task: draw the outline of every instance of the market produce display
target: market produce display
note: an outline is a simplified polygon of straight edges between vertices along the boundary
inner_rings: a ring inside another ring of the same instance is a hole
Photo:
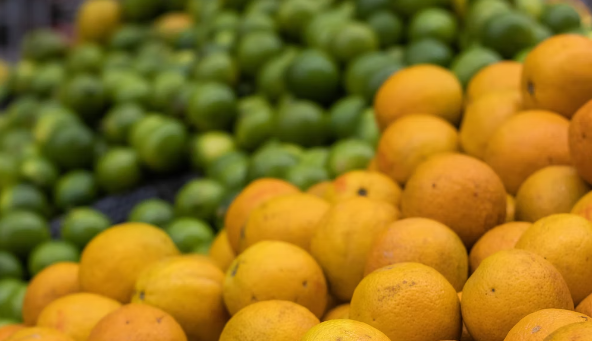
[[[0,319],[0,340],[168,340],[175,341],[336,340],[435,341],[592,340],[592,74],[592,24],[585,8],[576,3],[535,0],[120,0],[87,0],[78,11],[74,42],[46,29],[31,32],[22,43],[22,59],[13,66],[0,65]],[[162,179],[188,178],[171,201],[151,196],[132,207],[123,223],[92,205],[104,197],[118,198]],[[59,220],[59,237],[52,236],[49,224]]]

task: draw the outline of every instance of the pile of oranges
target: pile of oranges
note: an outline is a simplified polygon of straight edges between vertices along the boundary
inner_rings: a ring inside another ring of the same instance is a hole
[[[506,61],[488,66],[472,80],[465,92],[453,74],[437,66],[418,65],[396,73],[382,86],[375,99],[375,114],[383,133],[376,156],[368,170],[349,172],[330,182],[320,183],[303,192],[281,179],[260,179],[250,184],[233,201],[226,216],[225,227],[212,246],[209,256],[181,255],[165,232],[148,224],[132,223],[115,226],[98,235],[84,250],[79,264],[61,263],[47,268],[34,278],[27,291],[23,311],[25,324],[0,327],[0,340],[103,341],[135,340],[150,341],[292,341],[348,340],[409,341],[467,340],[484,341],[539,341],[592,340],[592,101],[592,40],[574,35],[561,35],[546,40],[530,54],[524,64]]]

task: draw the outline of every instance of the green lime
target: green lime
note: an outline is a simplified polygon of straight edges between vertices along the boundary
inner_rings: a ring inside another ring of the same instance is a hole
[[[49,134],[41,146],[43,154],[47,157],[59,167],[66,169],[82,168],[90,165],[93,159],[93,147],[94,139],[93,132],[83,124],[72,122],[54,126],[54,129],[50,129]]]
[[[23,128],[19,128],[15,129],[12,129],[4,133],[3,136],[0,136],[0,150],[11,153],[16,156],[22,156],[24,150],[30,146],[34,144],[34,139],[33,135],[30,130]]]
[[[139,142],[135,147],[141,161],[150,169],[157,172],[168,172],[176,169],[184,163],[187,150],[188,134],[186,126],[179,120],[172,118],[166,117],[160,124],[150,131],[149,135],[140,135]],[[142,124],[141,120],[138,124]]]
[[[20,177],[25,181],[45,190],[52,188],[59,177],[59,170],[51,161],[44,157],[40,156],[32,156],[24,159],[20,166]]]
[[[27,284],[21,280],[10,278],[0,280],[0,318],[21,321],[22,317],[22,307]]]
[[[16,127],[22,127],[29,128],[33,126],[38,118],[40,106],[40,102],[36,98],[32,96],[23,96],[16,99],[7,109],[7,113],[11,126]]]
[[[311,166],[319,168],[326,168],[329,155],[329,149],[325,147],[314,147],[316,148],[311,148],[307,150],[301,155],[299,165],[304,165]]]
[[[239,32],[242,36],[248,35],[249,33],[265,31],[275,31],[276,27],[275,20],[269,15],[261,12],[257,13],[253,12],[254,13],[246,13],[242,18],[238,28]]]
[[[523,63],[526,59],[529,53],[532,51],[533,47],[529,47],[529,48],[524,49],[517,54],[513,59],[514,60]]]
[[[512,8],[509,1],[501,0],[478,0],[471,3],[467,15],[465,23],[465,32],[469,33],[471,39],[478,38],[483,30],[487,22],[493,17],[499,14],[511,12]]]
[[[164,112],[170,108],[174,98],[179,89],[184,87],[187,81],[184,75],[183,75],[178,72],[170,71],[158,74],[152,84],[151,89],[150,103],[152,108],[159,111]]]
[[[84,170],[75,170],[67,173],[60,178],[57,183],[54,190],[54,201],[57,207],[63,210],[69,210],[76,207],[85,206],[91,204],[97,197],[98,188],[94,177],[91,172]]]
[[[193,77],[199,81],[212,81],[232,85],[236,84],[238,77],[238,69],[234,60],[227,52],[217,52],[216,53],[212,53],[206,56],[197,62],[193,71]]]
[[[556,33],[560,33],[581,27],[581,19],[577,10],[571,5],[567,3],[546,4],[541,17],[541,22],[547,26]]]
[[[305,50],[297,55],[287,69],[285,75],[287,88],[291,93],[300,98],[314,101],[323,104],[332,102],[338,93],[340,80],[339,71],[336,63],[332,60],[330,56],[323,52],[318,50]]]
[[[15,211],[4,214],[0,220],[0,249],[10,252],[20,258],[24,258],[28,256],[31,251],[39,244],[44,242],[50,240],[50,234],[48,225],[44,218],[36,213],[28,211]]]
[[[297,165],[289,170],[286,175],[285,179],[302,190],[306,190],[313,185],[330,179],[329,173],[326,168],[307,165]]]
[[[378,38],[380,47],[385,48],[400,43],[403,37],[404,24],[401,18],[395,14],[387,11],[383,12],[378,12],[372,15],[367,19],[367,23],[376,34]]]
[[[129,76],[123,78],[114,89],[112,95],[114,104],[131,103],[136,103],[143,105],[149,102],[152,94],[152,90],[149,81],[138,75],[129,74]]]
[[[327,139],[328,127],[328,118],[322,107],[313,102],[298,100],[287,105],[283,105],[279,108],[276,116],[274,129],[275,135],[280,141],[297,144],[306,147],[321,145]]]
[[[373,109],[369,108],[363,112],[359,123],[353,136],[366,142],[376,148],[378,145],[381,135],[381,133],[375,118],[375,114]]]
[[[355,0],[355,7],[357,16],[363,18],[367,18],[374,14],[379,13],[383,13],[388,12],[392,9],[394,0]]]
[[[438,40],[431,38],[426,38],[412,42],[406,50],[406,61],[408,65],[425,64],[434,64],[446,67],[449,65],[453,57],[453,51],[448,45]]]
[[[107,104],[107,97],[106,90],[99,78],[88,74],[80,74],[75,76],[64,84],[60,91],[60,96],[61,100],[64,104],[86,120],[91,121],[98,119],[102,115]]]
[[[101,123],[101,131],[104,137],[110,142],[119,144],[124,143],[128,140],[131,129],[135,123],[141,120],[146,116],[143,108],[139,105],[135,103],[123,103],[115,106],[106,114]]]
[[[63,262],[78,262],[81,254],[75,245],[65,241],[49,241],[37,246],[30,255],[28,261],[28,269],[31,276],[34,276],[47,267],[56,263]]]
[[[273,135],[274,112],[270,104],[260,97],[256,97],[256,103],[248,104],[244,104],[245,100],[241,100],[239,104],[239,114],[234,129],[234,133],[237,145],[242,149],[250,151],[255,150]]]
[[[24,183],[20,183],[3,189],[0,196],[0,213],[4,215],[10,212],[20,210],[26,210],[34,212],[43,216],[48,216],[50,210],[48,201],[44,193],[38,188],[32,185]]]
[[[307,25],[319,10],[319,5],[317,1],[313,0],[286,0],[281,3],[277,13],[276,20],[279,29],[281,33],[290,39],[298,41],[302,38],[302,35]]]
[[[16,94],[23,94],[27,93],[31,91],[31,83],[33,78],[37,71],[37,67],[35,63],[29,60],[21,60],[16,64],[11,73],[8,82],[9,89]]]
[[[538,20],[541,16],[545,7],[545,0],[514,0],[514,4],[517,10],[528,15],[534,19]]]
[[[83,207],[70,210],[64,218],[61,227],[61,237],[63,240],[73,244],[81,250],[97,235],[111,226],[113,224],[108,217],[100,211],[91,208]]]
[[[142,169],[138,155],[134,149],[126,147],[116,147],[106,152],[97,162],[95,168],[95,172],[98,185],[105,191],[109,193],[121,193],[135,188],[140,182],[142,178]]]
[[[322,50],[328,52],[330,52],[332,42],[336,34],[341,27],[352,19],[352,13],[344,13],[338,9],[332,9],[330,10],[321,12],[316,14],[305,27],[304,35],[304,39],[308,47]]]
[[[276,0],[253,0],[246,6],[245,13],[249,14],[258,13],[272,15],[276,13],[279,8],[280,2]]]
[[[370,26],[364,23],[351,21],[344,25],[337,31],[331,44],[331,52],[334,57],[341,62],[346,63],[368,52],[377,50],[379,46],[379,39],[377,35]]]
[[[163,8],[162,7],[163,2],[156,0],[121,0],[120,5],[123,16],[126,21],[140,22],[144,21],[148,21],[152,19],[158,15]]]
[[[367,85],[363,94],[365,98],[368,103],[373,103],[375,95],[384,82],[393,75],[400,70],[405,67],[403,64],[396,62],[392,64],[387,65],[372,73],[367,81]]]
[[[192,165],[196,169],[203,169],[220,157],[226,154],[236,150],[236,145],[234,141],[233,136],[225,132],[219,131],[211,131],[195,136],[190,143],[190,149]]]
[[[187,79],[198,60],[198,54],[194,51],[189,49],[176,51],[168,60],[167,64],[162,73],[156,75],[155,79],[156,78],[163,73],[167,74],[168,73],[176,74],[182,76],[184,80],[188,80]]]
[[[240,15],[236,11],[228,10],[223,10],[216,14],[211,25],[208,29],[215,33],[222,31],[230,30],[234,31],[237,29],[240,22]]]
[[[546,26],[539,23],[533,23],[533,28],[535,36],[535,42],[533,46],[538,44],[543,41],[553,36],[553,31],[552,31]]]
[[[140,222],[149,224],[163,228],[169,224],[173,220],[175,215],[173,206],[168,202],[161,199],[148,199],[136,204],[129,214],[128,217],[128,221],[133,222]]]
[[[249,162],[248,156],[244,153],[239,151],[231,152],[220,157],[213,161],[206,169],[206,174],[209,178],[217,181],[227,189],[232,190],[240,190],[245,186]]]
[[[391,58],[385,52],[371,52],[360,56],[348,64],[345,74],[345,88],[350,95],[363,95],[366,91],[370,77],[379,70],[387,66],[395,64]]]
[[[159,73],[165,70],[168,65],[167,61],[167,57],[159,56],[147,56],[143,57],[139,56],[140,57],[136,57],[134,64],[132,65],[132,69],[134,73],[138,75],[145,80],[152,79]],[[132,82],[135,88],[141,88],[140,81]],[[134,89],[133,92],[139,92],[139,90]],[[132,92],[131,90],[128,92]]]
[[[237,61],[241,71],[242,72],[249,76],[255,76],[264,64],[282,51],[283,43],[281,39],[272,31],[258,31],[245,35],[239,42],[237,54]]]
[[[168,118],[165,116],[157,114],[151,114],[145,116],[139,120],[134,123],[130,129],[128,135],[128,143],[136,149],[140,149],[144,144],[145,138],[149,136],[162,125],[165,124]]]
[[[31,88],[32,92],[41,97],[48,97],[52,96],[66,78],[66,71],[63,65],[59,63],[53,62],[39,67],[37,72],[31,80]]]
[[[477,74],[482,68],[500,61],[504,58],[493,50],[483,47],[473,47],[457,55],[453,61],[451,67],[452,72],[456,75],[465,88],[476,73]]]
[[[69,53],[67,63],[69,70],[75,73],[84,72],[95,73],[99,72],[102,66],[104,55],[103,49],[99,45],[92,43],[84,43],[77,46]]]
[[[415,41],[427,38],[432,38],[440,40],[447,44],[452,44],[456,38],[458,30],[458,25],[457,20],[454,14],[448,10],[437,8],[429,8],[417,13],[411,20],[408,33],[410,41]]]
[[[19,324],[20,322],[20,320],[16,319],[10,319],[0,318],[0,327],[3,327],[8,325]]]
[[[208,55],[212,53],[222,52],[229,53],[235,50],[237,44],[239,39],[238,34],[235,30],[227,29],[229,30],[225,30],[217,32],[212,39],[207,42],[202,49],[202,53],[205,55]]]
[[[109,47],[115,50],[122,50],[133,51],[137,49],[142,43],[148,35],[148,31],[144,26],[135,24],[125,24],[116,31],[112,36],[109,42]]]
[[[234,121],[237,114],[237,98],[232,88],[225,84],[214,82],[208,82],[198,87],[191,97],[187,113],[189,121],[200,130],[204,131],[228,128]]]
[[[265,65],[262,66],[260,71],[257,75],[256,80],[258,91],[267,97],[271,101],[276,101],[285,93],[286,89],[285,73],[297,54],[297,49],[289,48],[282,53],[268,60]]]
[[[419,12],[424,9],[443,5],[451,3],[449,0],[393,0],[393,7],[396,12],[406,16],[411,16]]]
[[[360,169],[365,169],[374,156],[374,149],[372,145],[365,141],[358,139],[348,139],[346,140],[341,140],[332,146],[328,162],[328,169],[331,176],[336,177],[349,171]]]
[[[536,37],[534,27],[534,23],[532,19],[525,15],[516,11],[513,11],[499,14],[491,18],[485,24],[481,36],[481,40],[485,46],[494,49],[506,58],[511,58],[522,49],[533,45],[536,41]]]
[[[198,179],[190,182],[183,186],[177,194],[175,201],[175,212],[178,217],[186,217],[200,219],[207,221],[213,221],[217,208],[225,197],[226,191],[221,183],[211,179]]]
[[[4,189],[17,183],[20,177],[19,170],[20,165],[17,157],[7,153],[0,152],[0,189]]]
[[[169,223],[165,230],[174,242],[179,250],[183,253],[191,253],[194,249],[199,248],[206,250],[208,249],[215,237],[211,226],[202,220],[193,218],[179,218]],[[203,254],[207,254],[207,250],[206,252]]]
[[[302,146],[297,144],[280,142],[276,140],[271,142],[274,143],[276,147],[281,149],[290,154],[296,158],[300,161],[302,158],[305,152],[305,148]],[[270,146],[273,146],[273,144],[270,144]]]
[[[61,59],[68,49],[68,44],[65,38],[56,31],[46,28],[31,31],[27,33],[22,42],[21,48],[22,56],[26,59],[36,61],[45,61],[53,59]]]
[[[347,96],[334,103],[329,112],[329,129],[333,138],[338,139],[351,137],[354,133],[360,120],[362,113],[367,105],[363,97],[357,96]]]
[[[252,155],[250,162],[248,173],[248,178],[250,181],[267,177],[283,179],[291,168],[299,163],[299,157],[292,152],[278,146],[270,146],[264,145]]]
[[[23,279],[25,275],[23,267],[21,262],[15,255],[11,253],[6,251],[0,250],[0,280],[8,278]]]
[[[131,54],[123,51],[113,51],[106,54],[104,61],[103,68],[103,73],[108,72],[116,72],[127,71],[133,67],[134,59]],[[107,89],[109,87],[106,85]]]

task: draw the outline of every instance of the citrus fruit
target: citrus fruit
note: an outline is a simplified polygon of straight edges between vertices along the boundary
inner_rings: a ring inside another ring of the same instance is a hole
[[[262,66],[260,71],[256,77],[256,83],[258,91],[267,97],[269,100],[274,101],[278,100],[286,91],[286,80],[284,76],[287,69],[290,66],[298,51],[294,48],[288,47],[283,52],[267,61],[265,65]]]
[[[326,168],[310,165],[301,164],[294,167],[287,172],[284,178],[289,182],[295,185],[302,190],[305,190],[314,185],[320,182],[329,180],[330,176]]]
[[[18,158],[10,154],[4,152],[0,152],[0,188],[4,188],[9,187],[17,183],[19,179],[19,162]]]
[[[24,58],[34,61],[46,61],[55,58],[63,57],[63,56],[67,49],[67,43],[65,38],[57,32],[47,28],[43,28],[34,30],[25,36],[22,42],[22,53]]]
[[[76,73],[81,73],[85,72],[94,73],[100,71],[104,57],[104,52],[100,44],[88,42],[77,46],[68,54],[67,65],[68,69]]]
[[[346,68],[344,78],[346,91],[351,95],[355,95],[364,96],[368,90],[372,77],[382,70],[390,66],[398,65],[397,61],[386,53],[379,51],[373,51],[362,55],[351,61]]]
[[[365,141],[358,139],[344,139],[334,144],[331,148],[328,160],[328,170],[331,176],[335,177],[352,170],[364,169],[374,156],[374,150],[371,144]]]
[[[497,15],[505,13],[511,12],[512,6],[507,1],[493,0],[478,0],[469,4],[468,12],[466,18],[466,27],[471,39],[478,39],[481,32],[483,32],[484,27],[488,22],[490,20]]]
[[[46,216],[49,214],[49,204],[45,194],[38,188],[32,185],[22,183],[8,187],[2,190],[0,197],[0,212],[4,215],[12,211],[19,210],[26,210],[34,212],[41,215]]]
[[[214,235],[210,226],[203,221],[191,218],[180,218],[172,221],[166,226],[165,230],[174,242],[181,253],[188,253],[198,249],[205,251],[202,253],[207,253],[211,244],[214,239]]]
[[[36,325],[39,316],[46,306],[57,299],[80,291],[80,287],[78,281],[79,267],[77,263],[64,262],[51,265],[39,272],[30,282],[25,295],[23,305],[23,319],[25,324],[30,325]]]
[[[567,284],[555,267],[541,256],[531,252],[523,250],[513,249],[498,252],[484,260],[464,286],[461,305],[463,320],[470,334],[477,340],[502,340],[512,328],[524,317],[534,312],[544,309],[551,308],[573,310],[573,302]],[[512,306],[511,311],[506,308]]]
[[[408,30],[408,37],[411,42],[425,38],[432,38],[440,40],[447,44],[451,44],[457,36],[458,24],[454,15],[449,11],[439,8],[427,8],[415,14],[411,19]]]
[[[41,156],[37,157],[34,156],[24,159],[20,165],[20,174],[21,178],[37,187],[44,189],[48,189],[52,187],[57,180],[59,175],[57,167],[50,161],[46,158]]]
[[[313,49],[309,49],[301,52],[294,58],[288,67],[285,72],[285,78],[287,89],[297,97],[314,101],[323,104],[331,103],[337,95],[340,78],[339,71],[335,61],[328,55],[322,51]]]
[[[351,95],[353,96],[344,97],[334,103],[329,112],[329,129],[333,137],[339,139],[347,138],[353,135],[360,120],[362,113],[366,107],[366,103],[362,97]]]
[[[403,38],[403,22],[401,18],[394,13],[387,11],[380,11],[374,13],[365,20],[369,26],[375,33],[378,39],[380,48],[385,48],[400,43]]]
[[[581,27],[581,20],[580,15],[576,9],[569,3],[555,3],[553,4],[548,4],[543,10],[540,18],[542,23],[552,29],[556,33],[562,33]]]
[[[262,99],[258,98],[252,103],[243,105],[239,104],[239,117],[235,123],[234,130],[237,145],[243,149],[251,151],[256,149],[269,139],[273,134],[273,129],[275,114],[270,104]]]
[[[368,24],[353,21],[344,23],[335,33],[330,45],[330,49],[333,56],[339,61],[343,63],[346,63],[365,53],[379,49],[379,38]]]
[[[146,267],[163,258],[175,255],[179,253],[170,237],[163,231],[153,226],[142,223],[128,223],[117,225],[98,234],[87,246],[82,253],[80,264],[80,283],[82,290],[86,292],[97,293],[113,298],[121,302],[129,302],[131,298],[134,284],[140,273]],[[109,252],[110,257],[104,257],[105,252]]]
[[[544,340],[549,334],[562,327],[573,323],[588,322],[591,318],[581,313],[568,310],[558,309],[544,309],[531,313],[519,321],[509,332],[505,339],[509,341],[530,341]]]
[[[515,217],[516,213],[516,205],[515,198],[509,194],[507,194],[506,216],[506,223],[516,221]]]
[[[274,178],[285,179],[288,172],[293,167],[297,165],[299,161],[299,157],[289,150],[280,145],[263,145],[252,155],[249,166],[247,178],[250,181],[261,178]]]
[[[61,229],[61,236],[63,240],[73,244],[81,250],[98,234],[112,225],[111,221],[106,215],[99,211],[89,208],[82,207],[71,210],[68,213],[63,219]]]
[[[562,327],[558,329],[549,335],[546,339],[547,341],[572,340],[580,338],[580,339],[584,339],[588,338],[592,336],[592,324],[585,322],[580,322],[578,323],[573,323]]]
[[[515,10],[495,15],[485,22],[481,32],[481,40],[484,45],[493,49],[501,54],[504,58],[511,58],[523,49],[532,45],[536,42],[536,38],[535,34],[533,21],[527,16]]]
[[[545,2],[540,0],[516,0],[515,3],[516,9],[530,16],[535,19],[540,19],[541,16],[545,7]]]
[[[571,213],[579,215],[591,221],[592,221],[592,192],[589,192],[580,199],[574,206],[571,211]]]
[[[136,73],[130,73],[121,77],[118,83],[114,85],[111,95],[115,104],[136,103],[143,105],[149,102],[151,94],[150,84],[147,79]]]
[[[96,179],[99,186],[108,193],[117,193],[126,191],[135,188],[141,180],[142,176],[142,171],[138,155],[132,148],[119,147],[108,150],[103,156],[98,159],[95,168]]]
[[[324,316],[323,317],[322,321],[325,321],[341,319],[348,319],[349,317],[350,305],[349,303],[345,303],[340,305],[339,305],[332,309],[328,310]]]
[[[191,217],[208,221],[213,219],[216,209],[221,202],[225,194],[225,190],[223,186],[215,180],[207,179],[198,179],[190,182],[183,186],[176,196],[175,201],[175,212],[178,217]]]
[[[208,82],[198,86],[192,95],[189,104],[187,115],[188,120],[199,130],[203,131],[228,128],[235,118],[237,113],[237,108],[236,97],[233,90],[226,84],[215,82]]]
[[[161,199],[154,198],[152,199],[144,200],[135,205],[128,215],[128,221],[133,222],[143,223],[163,228],[169,224],[174,218],[174,210],[172,205],[168,202]]]
[[[236,149],[236,145],[233,139],[233,136],[225,132],[219,131],[210,131],[196,136],[190,141],[191,157],[193,166],[197,169],[202,169],[206,167],[219,157]]]
[[[386,341],[390,340],[386,335],[377,329],[365,323],[353,320],[343,319],[334,319],[336,320],[326,321],[311,328],[302,338],[303,341],[319,341],[334,338],[338,338],[344,341],[352,341],[366,338],[381,341]]]
[[[476,47],[471,47],[460,53],[452,60],[451,69],[458,78],[464,87],[470,84],[474,78],[476,78],[479,73],[488,66],[499,62],[502,60],[502,56],[494,50],[480,46],[474,46]],[[467,95],[467,101],[471,100],[471,94],[470,91]]]
[[[283,45],[282,40],[272,31],[261,31],[259,32],[252,32],[242,37],[237,49],[237,63],[241,71],[250,76],[256,75],[264,64],[272,58],[276,56],[281,52]]]
[[[9,278],[22,279],[24,276],[24,270],[22,265],[20,261],[16,256],[9,252],[1,250],[0,253],[0,279]]]
[[[405,58],[406,64],[410,65],[427,64],[432,64],[446,67],[451,63],[453,56],[452,49],[444,43],[433,38],[424,38],[410,43],[407,48]]]
[[[218,234],[213,241],[209,250],[208,254],[211,259],[222,271],[226,272],[226,271],[234,259],[235,257],[235,253],[230,244],[227,233],[225,229],[222,229]]]
[[[583,314],[588,315],[591,311],[592,313],[592,295],[589,295],[577,305],[575,311],[580,313]]]
[[[58,181],[54,189],[54,202],[60,209],[67,210],[80,206],[84,206],[92,203],[96,198],[98,194],[98,190],[95,178],[91,172],[83,170],[74,170],[63,175]]]
[[[27,284],[20,280],[12,278],[7,278],[0,280],[0,317],[11,320],[19,321],[21,320],[24,295],[27,288]]]
[[[274,131],[275,135],[280,141],[297,144],[306,147],[310,147],[320,145],[325,141],[327,134],[327,128],[328,118],[322,107],[313,102],[298,100],[285,105],[280,106],[274,121]]]
[[[134,124],[145,116],[144,111],[140,105],[133,103],[124,103],[114,107],[106,114],[101,123],[101,131],[110,143],[123,143],[127,141],[129,132],[131,128]]]
[[[136,281],[132,301],[136,304],[146,304],[160,309],[171,315],[182,327],[189,339],[196,340],[214,341],[218,339],[229,317],[222,299],[222,283],[224,275],[213,262],[204,256],[188,255],[164,259],[151,265],[144,270]],[[186,305],[188,296],[197,299],[190,305]]]
[[[329,187],[325,195],[326,199],[333,203],[335,203],[349,199],[359,197],[366,197],[371,199],[378,200],[388,203],[394,207],[399,207],[402,190],[399,185],[391,180],[383,174],[370,171],[358,170],[345,173],[334,180],[331,187]]]
[[[27,327],[16,332],[9,337],[6,341],[17,341],[21,340],[26,341],[33,340],[37,340],[41,338],[48,341],[74,341],[74,339],[67,335],[52,328],[38,327]]]
[[[0,219],[0,249],[10,252],[21,258],[27,257],[32,250],[38,245],[50,239],[49,226],[43,217],[33,212],[25,211],[14,211],[3,215]]]
[[[569,144],[572,161],[580,176],[589,183],[592,184],[592,163],[590,160],[592,143],[588,135],[588,133],[592,124],[592,102],[589,102],[580,109],[573,117],[569,129]]]
[[[37,246],[33,249],[28,259],[28,267],[29,273],[33,276],[37,274],[44,269],[54,264],[64,262],[79,262],[80,253],[76,246],[68,242],[62,241],[48,241]]]
[[[84,120],[93,121],[100,118],[107,103],[107,95],[105,87],[99,78],[88,74],[80,74],[73,77],[63,84],[60,89],[60,98],[63,104],[81,116]]]
[[[247,12],[240,22],[239,31],[243,36],[253,32],[268,31],[273,31],[276,25],[274,20],[272,16],[266,13],[254,12]]]
[[[294,40],[300,39],[305,27],[319,9],[319,5],[321,2],[306,0],[289,0],[281,3],[277,11],[276,18],[276,22],[281,33],[286,36]]]
[[[78,10],[76,17],[76,31],[80,40],[87,41],[106,42],[117,28],[121,19],[121,8],[119,2],[111,0],[100,0],[86,3],[84,3]]]
[[[205,174],[210,178],[217,181],[228,190],[231,191],[243,188],[245,184],[249,165],[249,158],[244,152],[236,151],[225,154],[214,161],[206,168]]]
[[[472,274],[485,259],[499,251],[508,250],[513,249],[522,235],[532,224],[525,222],[510,222],[495,227],[484,234],[475,244],[472,248],[469,255],[470,270]]]
[[[133,145],[137,152],[140,159],[148,168],[157,172],[168,172],[177,169],[185,160],[185,156],[188,138],[187,127],[179,120],[167,117],[162,120],[158,126],[154,126],[149,135],[142,135],[141,129],[144,122],[151,117],[148,116],[135,124],[131,133],[131,138],[139,140],[138,144]]]
[[[94,140],[93,132],[83,124],[74,122],[59,124],[56,122],[53,129],[49,128],[48,134],[43,142],[40,146],[43,154],[47,157],[59,167],[63,169],[68,169],[83,168],[91,164],[93,155],[92,152]]]
[[[55,93],[61,83],[65,81],[66,77],[66,70],[61,64],[55,63],[49,63],[39,68],[39,71],[31,81],[31,87],[32,92],[43,98],[44,97],[49,97]]]
[[[381,331],[392,340],[445,340],[457,339],[461,334],[462,326],[459,300],[453,286],[437,271],[425,265],[417,263],[400,263],[379,269],[365,277],[358,286],[355,291],[351,302],[350,319],[366,323]],[[420,318],[427,310],[436,318],[428,322]]]
[[[2,320],[3,322],[6,321],[6,323],[0,324],[0,340],[4,341],[6,340],[18,331],[19,331],[25,328],[25,326],[24,325],[10,322],[10,320]]]

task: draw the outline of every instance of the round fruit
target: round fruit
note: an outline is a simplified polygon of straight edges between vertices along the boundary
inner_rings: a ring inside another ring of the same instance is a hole
[[[63,220],[61,230],[61,235],[62,239],[75,245],[81,250],[97,235],[111,226],[112,224],[109,218],[101,212],[90,208],[75,208],[77,209],[70,210]]]
[[[179,250],[183,253],[187,253],[194,252],[207,254],[214,239],[214,234],[212,231],[212,227],[202,220],[191,218],[180,218],[170,222],[165,229]]]
[[[128,141],[130,131],[133,125],[145,117],[144,109],[139,105],[135,103],[123,103],[112,108],[106,115],[101,122],[101,130],[106,139],[110,142],[115,143],[124,143]]]
[[[0,280],[6,278],[23,279],[25,274],[24,275],[24,270],[20,260],[16,256],[9,252],[1,250],[0,253]]]
[[[540,19],[542,23],[552,29],[556,33],[560,33],[567,32],[571,30],[579,28],[581,25],[581,20],[580,15],[576,9],[569,3],[548,4],[543,11]]]
[[[286,71],[285,76],[287,89],[296,96],[300,98],[315,101],[322,104],[327,104],[332,102],[336,96],[338,91],[340,78],[338,67],[331,57],[319,50],[305,50],[296,56]]]
[[[328,311],[323,317],[322,321],[337,320],[345,319],[349,319],[350,305],[349,303],[344,303]]]
[[[76,170],[65,174],[57,181],[54,191],[54,201],[56,206],[64,210],[69,210],[75,207],[83,206],[91,204],[97,198],[98,190],[94,176],[91,172],[83,170]]]
[[[334,180],[332,184],[325,194],[325,198],[330,202],[334,203],[358,197],[366,197],[370,199],[383,201],[390,204],[394,207],[399,207],[402,190],[398,185],[383,174],[377,172],[357,170],[345,173]]]
[[[484,234],[475,244],[470,251],[469,258],[471,273],[473,273],[485,259],[499,251],[508,250],[513,249],[522,235],[532,224],[525,222],[510,222],[495,227]]]
[[[188,120],[199,130],[204,131],[219,129],[225,129],[231,125],[235,118],[237,113],[237,102],[235,93],[228,85],[215,82],[209,82],[202,85],[198,86],[192,95],[189,104],[187,115]]]
[[[197,63],[193,72],[193,77],[199,81],[211,81],[223,83],[231,85],[235,84],[237,81],[239,72],[234,60],[228,53],[222,52],[217,52],[209,54],[197,62]]]
[[[142,178],[142,171],[139,158],[136,152],[130,148],[119,147],[110,150],[99,158],[95,167],[95,171],[98,185],[104,190],[109,193],[117,193],[126,191],[135,188]]]
[[[341,140],[332,146],[331,149],[328,160],[328,170],[331,176],[335,177],[350,171],[364,169],[374,156],[374,150],[371,144],[365,141],[358,139],[344,139],[346,140]]]
[[[282,40],[272,31],[263,31],[259,32],[253,32],[243,36],[237,48],[237,62],[241,71],[250,76],[255,76],[266,62],[270,60],[281,52],[283,45]]]
[[[569,130],[569,145],[572,161],[580,176],[589,183],[592,184],[592,140],[588,135],[592,128],[592,102],[589,102],[578,111],[572,119]]]
[[[75,76],[65,83],[60,90],[60,96],[62,103],[82,117],[84,120],[95,121],[101,117],[107,104],[107,95],[105,87],[99,78],[88,74],[80,74]]]
[[[236,255],[230,244],[226,230],[221,230],[213,241],[209,250],[208,255],[211,259],[222,271],[226,272],[229,266],[230,266]]]
[[[79,262],[80,253],[76,246],[68,242],[60,241],[49,241],[35,247],[29,256],[28,261],[28,266],[29,274],[34,276],[44,269],[54,264],[64,262]]]
[[[128,216],[128,221],[149,224],[163,228],[169,224],[174,218],[174,211],[173,207],[169,202],[159,199],[149,199],[136,204],[130,212]]]
[[[191,217],[208,221],[212,220],[216,210],[224,197],[225,189],[221,184],[214,180],[208,179],[198,179],[188,183],[180,189],[175,199],[175,212],[178,217]]]
[[[76,18],[76,30],[80,40],[85,41],[106,42],[118,27],[120,22],[121,12],[120,6],[118,2],[113,0],[100,0],[86,3],[79,8]]]
[[[274,129],[275,135],[282,142],[294,143],[305,147],[309,147],[321,145],[327,137],[327,116],[321,107],[315,103],[307,101],[294,101],[281,106],[275,118],[275,125]]]
[[[49,205],[45,194],[38,188],[32,185],[23,183],[8,187],[2,190],[0,197],[0,212],[4,215],[10,212],[18,210],[26,210],[34,212],[43,216],[48,216],[50,212]]]
[[[513,58],[519,51],[536,43],[536,38],[533,21],[527,16],[518,12],[511,11],[506,13],[502,13],[494,16],[486,22],[481,33],[481,40],[486,47],[489,47],[500,53],[504,58]]]
[[[476,46],[467,49],[456,56],[451,63],[451,69],[458,78],[464,87],[471,84],[474,78],[476,78],[479,73],[488,66],[500,62],[504,58],[495,51],[485,47]],[[468,90],[467,97],[467,101],[471,101],[471,92]],[[490,86],[489,82],[485,85]],[[507,78],[499,77],[505,80]]]
[[[47,157],[59,167],[65,169],[73,169],[86,167],[92,163],[94,139],[93,132],[83,124],[71,122],[72,123],[57,124],[49,132],[45,141],[40,145],[43,153]]]
[[[509,332],[505,339],[508,341],[542,340],[559,328],[573,323],[588,322],[592,318],[574,311],[559,309],[543,309],[528,315],[519,321]]]
[[[38,338],[43,338],[43,340],[52,341],[75,341],[73,338],[67,335],[52,328],[38,327],[26,327],[14,333],[7,341],[24,340],[28,340]]]
[[[378,39],[380,47],[383,48],[389,47],[394,45],[400,43],[403,38],[403,29],[404,25],[402,19],[394,13],[387,11],[379,11],[367,18],[367,23],[375,33]]]
[[[53,187],[59,176],[59,171],[55,165],[45,157],[29,157],[22,161],[20,168],[20,175],[22,179],[38,187],[46,190]]]
[[[331,51],[334,57],[342,63],[346,63],[368,52],[377,50],[379,46],[379,40],[376,34],[371,27],[366,24],[358,22],[350,22],[344,24],[336,31],[331,43]]]
[[[10,252],[21,258],[26,258],[36,246],[50,239],[49,227],[46,221],[39,215],[35,213],[27,211],[14,211],[3,215],[0,219],[0,249]]]
[[[581,322],[579,323],[573,323],[562,327],[558,329],[554,332],[547,336],[546,341],[555,341],[581,339],[586,339],[592,337],[592,324],[585,322]]]
[[[448,67],[452,60],[453,56],[453,51],[449,46],[442,42],[433,38],[423,38],[409,44],[406,51],[405,60],[407,65],[430,64],[438,65],[444,67]]]
[[[447,44],[451,44],[457,36],[458,24],[456,18],[451,12],[438,8],[428,8],[414,15],[409,25],[408,32],[409,41],[414,41],[426,38],[435,38]]]
[[[358,321],[345,319],[337,319],[319,324],[312,328],[303,336],[302,341],[321,341],[331,339],[339,339],[343,341],[354,341],[366,338],[379,341],[390,341],[390,339],[383,333],[377,329],[367,324]]]

